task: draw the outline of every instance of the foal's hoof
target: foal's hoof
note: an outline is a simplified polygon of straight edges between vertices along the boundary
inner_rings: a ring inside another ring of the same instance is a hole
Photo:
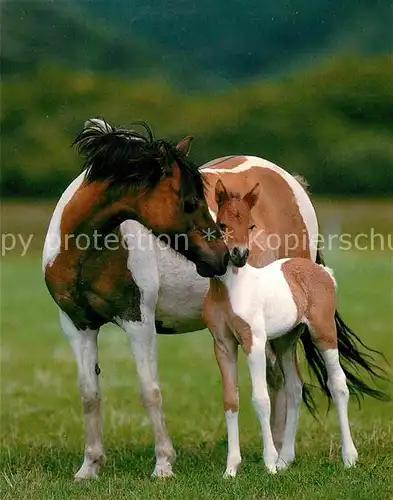
[[[272,465],[266,465],[267,471],[271,474],[275,474],[277,473],[277,469],[276,464]]]
[[[237,473],[237,468],[232,467],[228,467],[224,473],[223,476],[224,479],[233,478],[235,478]]]
[[[154,470],[151,476],[153,478],[164,478],[175,477],[174,473],[173,473],[171,465],[167,464],[163,464],[165,465],[156,465]]]
[[[266,453],[266,455],[264,455],[264,463],[267,469],[270,474],[276,474],[277,472],[277,466],[278,454],[277,452],[271,453],[273,452],[269,453]]]
[[[283,454],[278,457],[276,465],[277,466],[277,470],[283,470],[287,469],[294,460],[295,457],[294,454]]]

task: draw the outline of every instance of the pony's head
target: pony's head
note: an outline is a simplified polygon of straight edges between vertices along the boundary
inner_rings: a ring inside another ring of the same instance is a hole
[[[165,140],[156,140],[149,126],[143,122],[138,122],[145,130],[144,134],[129,130],[111,127],[104,119],[89,119],[73,143],[85,158],[85,183],[104,183],[107,198],[113,204],[117,204],[116,219],[113,223],[117,224],[128,218],[136,219],[159,236],[163,235],[173,248],[195,264],[200,275],[207,277],[224,274],[228,261],[228,251],[216,224],[210,215],[205,197],[203,178],[198,168],[187,156],[190,148],[191,138],[185,138],[177,146]]]
[[[237,193],[228,193],[222,181],[218,179],[215,189],[215,196],[218,207],[217,219],[217,223],[223,235],[228,247],[231,261],[235,266],[240,267],[245,266],[249,253],[249,248],[250,234],[255,227],[251,211],[258,199],[260,187],[258,182],[246,195],[242,197]]]

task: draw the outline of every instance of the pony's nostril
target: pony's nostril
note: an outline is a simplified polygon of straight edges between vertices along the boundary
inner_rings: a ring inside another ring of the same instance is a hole
[[[234,247],[233,250],[233,256],[235,257],[239,257],[240,253],[239,249],[236,247]]]

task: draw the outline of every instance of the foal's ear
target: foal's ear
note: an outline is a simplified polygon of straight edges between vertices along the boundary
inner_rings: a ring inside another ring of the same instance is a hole
[[[193,137],[191,136],[186,136],[177,144],[176,148],[181,151],[187,156],[189,153],[191,149],[191,145],[193,140]]]
[[[215,199],[219,209],[228,198],[228,194],[226,189],[222,181],[219,179],[216,184],[215,189]]]
[[[256,203],[258,199],[260,192],[260,185],[258,182],[243,198],[243,199],[248,205],[250,209],[252,209]]]

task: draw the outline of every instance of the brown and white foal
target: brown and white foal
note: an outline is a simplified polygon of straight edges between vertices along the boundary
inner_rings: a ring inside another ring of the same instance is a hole
[[[204,302],[204,318],[213,336],[215,354],[222,375],[224,405],[228,435],[228,455],[225,476],[235,476],[241,461],[238,427],[237,356],[237,347],[239,343],[247,356],[252,382],[252,400],[260,422],[263,440],[263,453],[265,465],[270,472],[275,473],[278,468],[285,468],[295,458],[295,437],[302,391],[302,383],[298,373],[294,344],[298,338],[289,339],[282,359],[287,401],[287,413],[283,445],[278,454],[273,441],[270,423],[270,402],[266,378],[266,342],[287,335],[299,324],[306,324],[311,331],[313,340],[324,360],[328,374],[328,385],[337,409],[341,432],[342,455],[345,466],[353,466],[357,459],[357,452],[351,437],[347,410],[349,395],[345,374],[340,365],[335,321],[336,299],[336,283],[330,270],[307,259],[301,258],[280,259],[262,268],[256,268],[247,264],[249,235],[254,227],[251,211],[258,198],[259,190],[258,184],[242,198],[236,194],[227,192],[221,180],[216,183],[216,198],[218,206],[217,223],[226,235],[231,261],[224,277],[210,279],[210,287]]]

